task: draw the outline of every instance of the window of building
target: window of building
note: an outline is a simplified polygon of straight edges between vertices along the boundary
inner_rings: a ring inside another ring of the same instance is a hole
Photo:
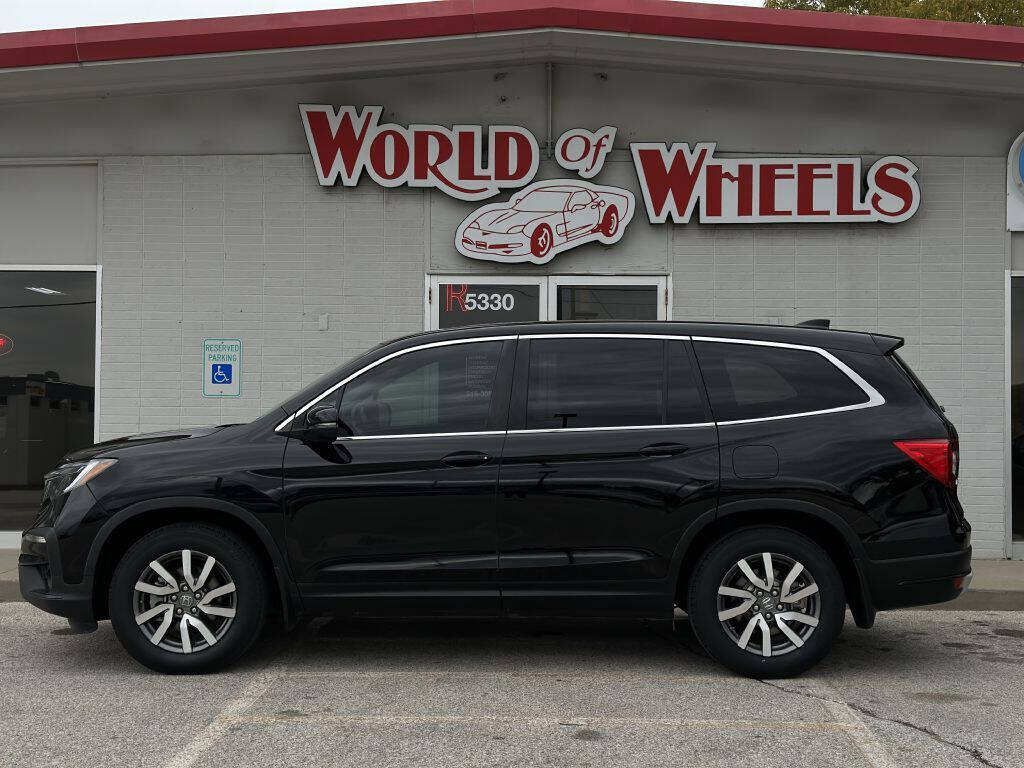
[[[857,384],[825,357],[813,351],[737,343],[709,342],[693,342],[715,416],[718,421],[728,421],[772,417],[827,410],[864,403],[869,397]]]
[[[480,431],[488,429],[491,395],[502,345],[500,341],[458,344],[414,351],[383,363],[349,382],[343,391],[339,413],[344,429],[355,436],[369,436]]]
[[[541,429],[625,426],[664,424],[665,407],[665,342],[658,339],[598,338],[531,339],[527,400],[526,429]]]

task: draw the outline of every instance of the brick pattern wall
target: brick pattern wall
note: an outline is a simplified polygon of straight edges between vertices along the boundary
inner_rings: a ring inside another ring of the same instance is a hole
[[[368,183],[354,189],[319,188],[307,155],[108,158],[104,160],[103,323],[100,419],[103,439],[139,431],[250,419],[339,362],[385,339],[422,329],[425,252],[428,238],[424,196],[420,190],[385,190]],[[814,317],[830,317],[836,327],[877,330],[907,337],[906,358],[946,408],[962,434],[962,494],[981,557],[1003,555],[1003,394],[1004,164],[999,158],[918,158],[924,201],[918,216],[903,226],[674,226],[670,241],[675,318],[790,323]],[[208,336],[239,337],[243,342],[243,392],[239,399],[203,399],[201,341]],[[598,267],[614,268],[613,251]],[[319,330],[323,313],[328,317],[328,330]]]
[[[103,323],[100,418],[102,439],[135,432],[251,419],[342,361],[387,338],[422,329],[424,203],[420,190],[386,190],[367,184],[354,190],[324,189],[318,185],[308,156],[109,157],[103,161]],[[217,336],[243,340],[241,397],[210,399],[202,397],[202,340]],[[327,315],[327,330],[320,330],[321,315]]]
[[[831,318],[834,327],[885,332],[906,337],[907,345],[901,353],[957,424],[961,443],[961,496],[974,530],[974,543],[979,556],[999,557],[1003,555],[1004,507],[1003,452],[1004,430],[1004,364],[1005,162],[998,158],[917,158],[924,202],[917,216],[904,225],[740,226],[679,226],[673,232],[673,318],[790,324],[815,317]]]

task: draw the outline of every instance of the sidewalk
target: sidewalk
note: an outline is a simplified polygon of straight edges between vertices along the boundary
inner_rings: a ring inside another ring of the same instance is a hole
[[[953,602],[935,605],[934,610],[1024,610],[1024,561],[992,560],[975,560],[972,564],[974,576],[969,591]],[[17,569],[18,549],[0,549],[0,603],[21,599],[17,584]]]

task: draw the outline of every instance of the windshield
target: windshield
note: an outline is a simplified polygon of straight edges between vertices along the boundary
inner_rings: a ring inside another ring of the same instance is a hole
[[[528,194],[514,204],[515,210],[526,212],[550,212],[563,210],[570,193],[539,190]]]

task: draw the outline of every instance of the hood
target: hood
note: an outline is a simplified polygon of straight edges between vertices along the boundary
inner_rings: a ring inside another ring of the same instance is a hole
[[[519,211],[513,208],[486,211],[476,218],[473,224],[484,230],[503,233],[508,233],[510,229],[520,226],[524,226],[536,220],[552,214],[541,212],[531,212]]]
[[[201,427],[186,427],[174,430],[136,434],[98,443],[68,454],[62,459],[61,464],[69,462],[86,460],[99,456],[109,456],[115,451],[170,441],[205,437],[233,425],[221,425]]]

